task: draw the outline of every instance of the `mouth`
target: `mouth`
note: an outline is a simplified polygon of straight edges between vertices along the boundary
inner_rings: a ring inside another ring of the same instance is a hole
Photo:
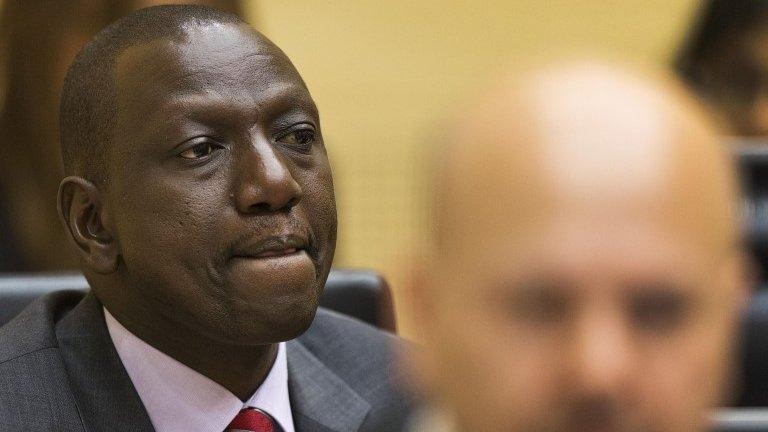
[[[302,250],[297,248],[287,248],[283,249],[268,250],[254,256],[254,258],[264,258],[277,257],[291,255],[295,254]]]
[[[301,254],[308,248],[309,243],[306,238],[296,235],[292,235],[273,236],[256,239],[246,242],[233,250],[232,258],[241,259],[255,259],[264,260]]]

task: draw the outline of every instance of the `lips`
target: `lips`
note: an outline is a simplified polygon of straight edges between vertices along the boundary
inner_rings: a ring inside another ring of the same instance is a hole
[[[271,236],[254,239],[244,242],[236,247],[233,252],[233,258],[266,259],[287,256],[297,254],[307,249],[309,244],[308,240],[301,236],[290,234],[289,235]]]
[[[285,249],[267,250],[255,256],[255,258],[263,258],[283,256],[287,255],[291,255],[296,253],[301,249],[293,248],[287,248]]]

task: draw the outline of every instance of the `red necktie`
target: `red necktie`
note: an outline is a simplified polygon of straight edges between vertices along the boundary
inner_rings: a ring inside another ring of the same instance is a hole
[[[250,407],[241,410],[224,431],[227,432],[241,431],[245,432],[282,432],[282,429],[276,421],[267,413],[259,409]]]

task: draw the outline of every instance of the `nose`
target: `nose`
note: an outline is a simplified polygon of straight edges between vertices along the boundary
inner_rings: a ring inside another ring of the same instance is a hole
[[[622,318],[621,314],[602,308],[582,312],[578,324],[574,327],[575,334],[571,342],[572,364],[572,376],[580,393],[584,396],[607,398],[612,399],[630,391],[628,379],[633,372],[631,344],[629,331]]]
[[[235,196],[235,205],[238,211],[245,214],[258,213],[288,211],[299,202],[303,195],[301,187],[294,178],[289,165],[282,155],[278,154],[267,139],[257,138],[239,159],[237,181]]]

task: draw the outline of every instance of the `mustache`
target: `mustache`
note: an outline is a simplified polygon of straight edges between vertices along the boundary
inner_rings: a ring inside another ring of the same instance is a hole
[[[634,417],[628,412],[620,407],[617,402],[608,397],[593,396],[591,397],[584,397],[569,404],[565,422],[567,426],[565,430],[582,431],[603,430],[626,431],[637,431],[636,426],[630,417]],[[645,431],[650,429],[639,429]]]
[[[270,237],[298,237],[306,240],[305,251],[314,264],[319,275],[321,253],[317,237],[313,231],[309,226],[294,217],[286,216],[261,216],[252,218],[249,222],[249,229],[225,246],[217,255],[217,265],[222,266],[240,250],[244,249],[249,244],[253,243],[254,239]]]

